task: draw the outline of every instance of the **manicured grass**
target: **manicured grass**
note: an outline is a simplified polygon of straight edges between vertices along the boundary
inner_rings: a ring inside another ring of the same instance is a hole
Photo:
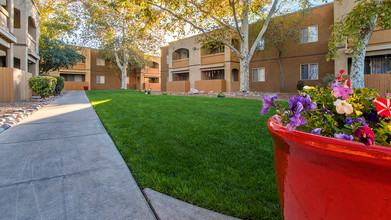
[[[113,139],[140,187],[144,188],[148,187],[160,192],[190,203],[225,214],[246,219],[282,219],[278,203],[273,162],[273,144],[266,127],[267,118],[275,112],[265,116],[259,116],[261,105],[261,100],[180,96],[148,95],[135,91],[113,90],[115,91],[88,91],[87,94],[107,130]]]

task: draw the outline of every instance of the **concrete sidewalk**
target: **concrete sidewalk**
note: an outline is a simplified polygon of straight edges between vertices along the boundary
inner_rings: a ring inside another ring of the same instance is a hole
[[[155,219],[154,215],[129,171],[127,167],[93,109],[84,92],[85,91],[68,93],[37,112],[17,125],[0,134],[0,219],[144,219]]]

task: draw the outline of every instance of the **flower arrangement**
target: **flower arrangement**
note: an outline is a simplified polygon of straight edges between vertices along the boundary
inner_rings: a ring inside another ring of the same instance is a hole
[[[293,131],[296,129],[318,135],[353,141],[359,141],[367,145],[377,144],[387,146],[391,146],[391,90],[386,91],[386,97],[381,97],[376,89],[352,89],[348,80],[344,80],[342,77],[344,70],[340,70],[340,74],[328,87],[312,87],[304,86],[303,90],[297,95],[289,99],[290,108],[282,108],[280,104],[276,104],[277,95],[263,97],[263,106],[261,112],[262,115],[267,113],[270,107],[275,107],[281,118],[281,123],[286,126],[288,131]]]

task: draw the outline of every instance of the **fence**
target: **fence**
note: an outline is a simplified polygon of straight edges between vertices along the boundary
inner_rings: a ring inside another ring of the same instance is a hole
[[[32,95],[32,92],[28,85],[28,81],[32,76],[32,74],[18,69],[10,68],[0,68],[0,102],[13,102],[22,101],[27,99],[31,99]]]
[[[64,89],[62,90],[84,90],[84,86],[88,86],[88,82],[79,82],[69,81],[65,81]]]

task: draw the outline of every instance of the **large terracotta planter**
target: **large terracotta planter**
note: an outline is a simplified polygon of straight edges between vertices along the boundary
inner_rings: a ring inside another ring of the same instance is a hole
[[[372,220],[391,219],[391,147],[378,146],[374,145],[368,146],[360,143],[324,137],[298,131],[290,132],[280,124],[278,116],[273,116],[268,121],[267,126],[274,141],[275,163],[276,176],[281,209],[286,220],[297,219],[337,219],[350,220],[367,219]]]

